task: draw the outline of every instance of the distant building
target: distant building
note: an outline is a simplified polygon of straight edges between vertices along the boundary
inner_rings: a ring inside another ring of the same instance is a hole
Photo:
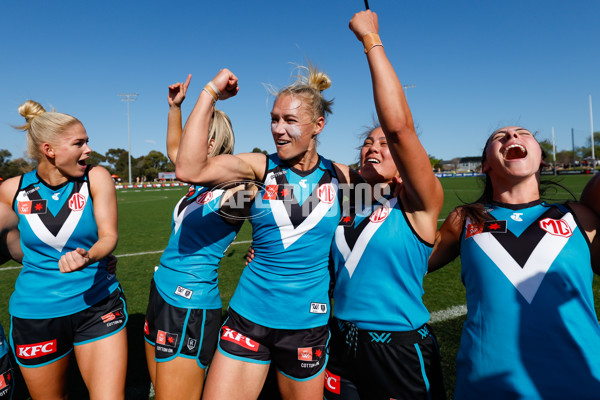
[[[464,157],[460,158],[455,158],[451,160],[447,161],[443,161],[440,163],[442,167],[442,171],[452,171],[460,173],[467,172],[479,172],[481,168],[481,157]]]

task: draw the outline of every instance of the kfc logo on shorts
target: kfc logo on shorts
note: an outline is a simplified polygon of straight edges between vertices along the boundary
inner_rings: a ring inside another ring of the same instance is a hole
[[[178,334],[174,334],[167,332],[159,330],[158,330],[157,334],[156,343],[159,344],[171,347],[176,347],[177,344]]]
[[[145,320],[144,327],[144,333],[147,335],[149,335],[149,329],[147,320]]]
[[[57,352],[57,342],[55,338],[54,340],[33,344],[21,345],[17,345],[17,357],[24,359],[29,359],[41,357],[49,354]]]
[[[340,394],[341,386],[341,380],[340,376],[336,375],[325,369],[325,388],[330,392],[336,394]]]
[[[82,211],[85,206],[86,202],[86,197],[79,193],[74,193],[71,197],[68,202],[68,204],[69,208],[73,211]]]
[[[335,200],[336,194],[334,186],[330,183],[320,185],[317,191],[317,195],[320,201],[326,204],[333,204],[334,200]]]
[[[313,356],[312,347],[308,347],[310,348],[298,348],[298,360],[303,361],[313,361]]]
[[[214,197],[214,193],[210,191],[208,191],[199,195],[196,200],[196,203],[200,205],[204,205],[211,201]]]
[[[552,235],[557,236],[565,237],[566,238],[571,237],[573,233],[571,228],[566,221],[562,220],[557,220],[549,218],[545,218],[539,222],[540,228]]]
[[[237,344],[247,349],[252,351],[257,352],[260,344],[247,337],[233,330],[226,326],[223,327],[223,332],[221,336],[221,340],[226,340]]]
[[[377,209],[369,218],[372,223],[380,223],[384,221],[389,215],[390,211],[390,208],[386,205],[387,206],[382,206]]]

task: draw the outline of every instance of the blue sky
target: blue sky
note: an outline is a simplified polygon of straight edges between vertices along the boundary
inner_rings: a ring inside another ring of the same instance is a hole
[[[0,2],[0,78],[0,148],[7,148],[15,157],[22,156],[26,147],[25,134],[10,128],[23,122],[16,109],[28,98],[79,118],[86,126],[92,149],[104,154],[111,147],[127,148],[127,108],[118,93],[139,93],[138,99],[131,104],[132,156],[144,155],[153,149],[165,152],[167,85],[194,75],[183,110],[186,118],[205,83],[221,68],[227,67],[240,78],[240,91],[237,97],[217,104],[231,116],[236,134],[236,152],[250,151],[254,147],[274,151],[268,116],[272,101],[262,83],[280,87],[289,83],[294,63],[304,64],[307,57],[330,75],[333,85],[324,95],[335,99],[334,112],[320,138],[320,153],[336,161],[350,163],[357,159],[358,136],[374,113],[369,73],[362,47],[347,27],[351,16],[365,6],[362,0],[238,1],[42,1],[2,1]],[[595,103],[596,115],[600,115],[600,30],[598,1],[532,0],[506,1],[370,0],[371,9],[379,14],[381,39],[402,83],[417,86],[407,89],[407,97],[427,153],[443,159],[479,155],[488,133],[505,124],[518,124],[538,132],[539,139],[549,139],[554,126],[557,149],[571,149],[571,128],[575,129],[575,146],[585,145],[590,135],[589,95]],[[600,122],[596,116],[594,130],[600,130]]]

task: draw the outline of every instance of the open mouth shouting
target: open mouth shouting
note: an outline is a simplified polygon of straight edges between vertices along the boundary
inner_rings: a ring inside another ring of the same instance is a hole
[[[511,144],[503,149],[502,153],[505,160],[516,160],[525,158],[527,155],[527,151],[525,147],[519,144]]]

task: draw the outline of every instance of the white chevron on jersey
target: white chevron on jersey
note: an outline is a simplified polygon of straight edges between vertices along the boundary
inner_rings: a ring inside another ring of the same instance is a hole
[[[45,225],[38,214],[26,214],[24,215],[31,229],[41,241],[60,252],[61,252],[77,226],[80,219],[83,213],[83,210],[75,211],[71,210],[68,216],[55,237]],[[80,188],[79,194],[83,196],[87,202],[89,198],[88,182],[86,180]],[[28,201],[30,200],[25,191],[20,191],[17,197],[17,201]]]
[[[283,246],[285,250],[294,243],[306,233],[318,224],[331,208],[335,202],[327,203],[320,201],[317,206],[313,208],[312,212],[303,220],[301,224],[294,228],[283,200],[269,200],[270,205],[274,219],[279,229]],[[276,185],[277,183],[273,173],[269,173],[265,180],[265,185]],[[338,180],[333,176],[330,183],[333,186],[335,195],[337,196],[338,186]]]
[[[335,237],[336,244],[345,261],[345,267],[349,273],[349,277],[352,278],[353,273],[361,258],[368,244],[372,237],[382,224],[369,221],[369,222],[360,234],[352,250],[350,249],[345,239],[344,230],[345,226],[338,226],[336,230]],[[388,200],[379,207],[378,208],[384,207],[391,209],[395,207],[398,199],[395,197],[390,200]]]
[[[473,236],[472,237],[484,253],[489,257],[511,282],[528,303],[531,303],[544,277],[551,265],[562,250],[569,238],[562,236],[558,236],[546,233],[532,252],[522,269],[519,265],[501,244],[497,240],[492,233],[481,233]],[[567,223],[572,232],[576,230],[577,226],[571,213],[566,213],[561,220]],[[472,222],[467,218],[467,224]]]
[[[184,218],[188,215],[193,212],[203,204],[199,204],[196,200],[183,209],[182,212],[178,213],[179,207],[182,201],[187,200],[184,196],[177,204],[174,209],[173,214],[173,220],[175,224],[174,229],[174,233],[177,233],[179,229]],[[217,198],[221,196],[225,191],[221,189],[205,192],[197,196],[197,198],[203,194],[212,193],[212,198],[208,201],[212,201]]]

